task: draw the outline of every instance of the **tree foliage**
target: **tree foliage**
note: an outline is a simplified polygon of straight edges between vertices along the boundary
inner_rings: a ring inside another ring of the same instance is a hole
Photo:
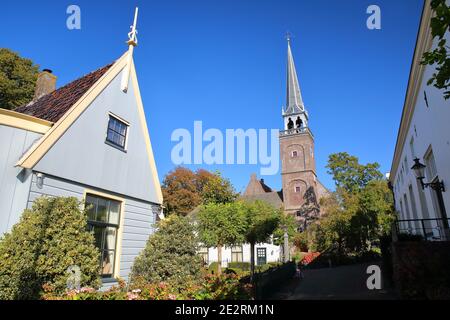
[[[230,182],[222,177],[217,173],[211,173],[205,170],[201,169],[195,172],[183,167],[178,167],[167,175],[163,182],[162,188],[164,200],[167,215],[176,214],[184,216],[188,214],[202,203],[224,203],[232,201],[237,197]]]
[[[188,281],[196,281],[201,276],[200,272],[202,264],[201,258],[197,255],[198,243],[194,225],[188,218],[174,215],[162,220],[158,223],[156,232],[150,236],[145,248],[136,259],[132,268],[131,279],[132,282],[138,282],[157,283],[162,281],[166,281],[176,285],[180,285]]]
[[[383,175],[378,170],[378,164],[360,165],[357,158],[344,153],[330,156],[328,165],[336,183],[337,191],[321,200],[321,207],[324,213],[318,221],[310,226],[306,232],[295,239],[298,246],[306,246],[315,251],[323,251],[334,248],[339,255],[360,254],[372,250],[381,236],[388,234],[394,217],[393,202],[393,197],[386,180],[381,179]]]
[[[0,108],[10,109],[10,110],[22,105],[26,104],[31,101],[34,95],[35,85],[38,73],[38,66],[34,65],[32,61],[28,59],[22,58],[16,53],[6,48],[0,48]]]
[[[379,180],[383,178],[383,174],[379,170],[379,163],[369,163],[365,165],[360,164],[358,158],[350,155],[346,152],[340,152],[329,156],[327,167],[329,169],[328,173],[332,175],[338,189],[341,188],[350,193],[358,192],[367,185],[368,182],[374,180]]]
[[[251,276],[253,277],[255,270],[255,264],[254,249],[256,243],[260,243],[269,242],[270,238],[280,225],[282,220],[287,222],[289,220],[283,218],[283,214],[280,210],[275,208],[271,205],[263,201],[257,200],[253,202],[246,202],[242,203],[246,220],[245,227],[245,242],[250,243],[251,269]]]
[[[210,203],[203,206],[198,213],[196,217],[199,235],[202,244],[208,247],[216,247],[218,250],[218,254],[219,262],[221,261],[221,251],[224,246],[235,246],[243,243],[245,239],[244,236],[247,226],[247,222],[244,207],[244,203],[240,202],[233,202],[229,203]],[[218,274],[221,274],[221,264],[219,263]]]
[[[15,224],[10,233],[6,233],[0,242],[0,299],[38,299],[43,285],[50,286],[56,292],[62,292],[66,289],[67,281],[69,274],[67,270],[70,266],[77,265],[81,271],[80,286],[96,287],[100,286],[99,275],[99,262],[100,254],[94,243],[94,236],[87,229],[86,213],[80,209],[81,203],[75,198],[43,198],[36,199],[31,210],[25,210],[19,223]]]
[[[433,38],[437,38],[438,42],[436,47],[432,51],[424,53],[422,61],[422,64],[427,65],[432,65],[436,64],[436,71],[428,81],[428,85],[433,84],[436,88],[444,90],[444,99],[450,99],[450,57],[448,53],[449,46],[447,44],[447,40],[444,35],[450,31],[450,7],[446,4],[446,0],[431,0],[431,7],[435,15],[431,19],[431,30]]]

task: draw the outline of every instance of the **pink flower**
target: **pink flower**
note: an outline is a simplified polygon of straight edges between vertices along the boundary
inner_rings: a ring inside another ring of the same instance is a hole
[[[141,293],[141,289],[135,289],[131,291],[133,292],[131,293],[137,294]]]
[[[176,295],[172,294],[169,294],[168,297],[169,300],[176,300],[177,296],[176,298]]]
[[[94,293],[95,291],[95,289],[90,287],[84,287],[80,289],[80,292],[83,293]]]
[[[127,300],[135,300],[139,298],[140,297],[136,294],[129,292],[127,294]]]

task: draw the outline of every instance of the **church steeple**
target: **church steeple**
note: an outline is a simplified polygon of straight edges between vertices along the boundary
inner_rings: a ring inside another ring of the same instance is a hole
[[[304,105],[300,89],[298,78],[292,53],[291,46],[291,41],[290,37],[287,37],[288,46],[287,55],[287,80],[286,87],[287,85],[286,98],[286,105],[283,109],[282,114],[284,118],[285,126],[284,130],[290,130],[296,128],[302,128],[307,127],[308,115]]]

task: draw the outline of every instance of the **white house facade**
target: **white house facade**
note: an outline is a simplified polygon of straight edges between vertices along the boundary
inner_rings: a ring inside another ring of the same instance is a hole
[[[429,0],[425,3],[410,73],[406,96],[393,160],[389,178],[395,199],[396,210],[398,214],[397,231],[401,233],[417,234],[425,237],[430,240],[442,240],[449,239],[448,228],[449,224],[448,213],[450,209],[450,156],[450,100],[445,100],[443,90],[439,90],[427,82],[436,71],[434,66],[426,66],[421,64],[423,54],[433,49],[438,41],[432,39],[430,24],[432,13]],[[448,44],[450,40],[449,31],[445,35]],[[423,168],[424,174],[416,170]]]

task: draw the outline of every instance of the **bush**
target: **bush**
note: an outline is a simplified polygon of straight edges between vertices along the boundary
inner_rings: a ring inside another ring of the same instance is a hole
[[[239,278],[235,275],[222,274],[221,276],[208,275],[200,282],[188,281],[182,284],[176,285],[166,282],[146,283],[142,283],[138,286],[132,285],[128,291],[126,285],[122,283],[104,292],[97,291],[91,288],[82,288],[79,290],[74,290],[58,295],[48,292],[42,297],[46,300],[193,300],[240,300],[252,298],[252,285],[241,283]]]
[[[6,233],[0,243],[0,299],[38,299],[43,286],[50,287],[56,292],[63,292],[66,288],[67,280],[69,276],[67,269],[73,265],[79,266],[81,270],[80,286],[98,287],[100,283],[99,276],[99,252],[94,243],[94,236],[87,229],[86,213],[80,209],[81,203],[75,198],[47,198],[43,197],[36,200],[31,210],[25,210],[19,223],[15,224],[10,233]]]
[[[248,262],[231,262],[229,263],[228,264],[228,268],[236,269],[240,269],[244,271],[250,271],[250,263]]]
[[[412,241],[414,242],[419,241],[423,241],[424,239],[425,238],[421,235],[418,235],[406,233],[399,233],[398,236],[398,241]]]
[[[131,282],[146,283],[172,282],[176,285],[180,285],[188,281],[199,279],[203,262],[201,258],[197,253],[198,240],[194,232],[194,227],[188,218],[173,215],[159,222],[157,231],[149,238],[145,248],[135,260],[131,274]]]

